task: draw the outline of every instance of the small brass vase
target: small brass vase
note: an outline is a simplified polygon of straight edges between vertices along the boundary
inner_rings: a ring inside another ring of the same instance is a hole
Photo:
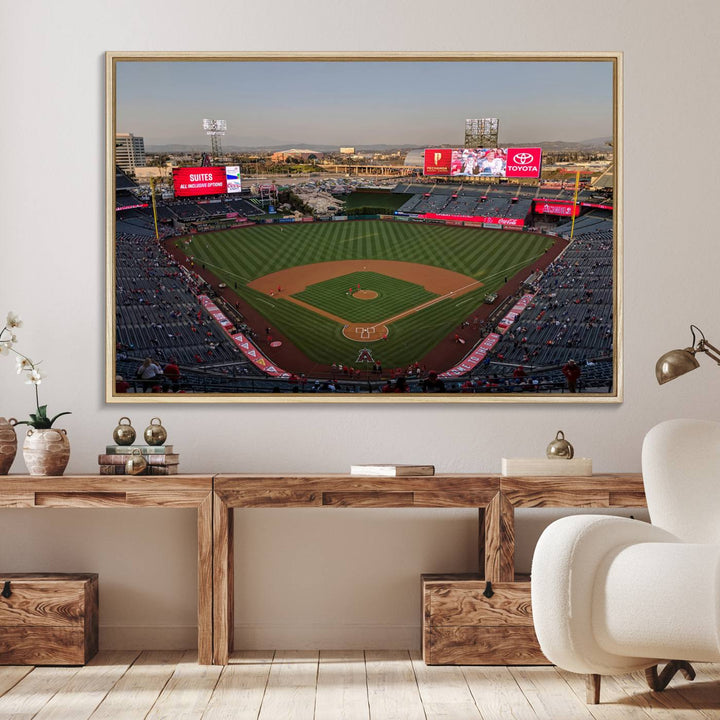
[[[160,418],[152,418],[149,426],[144,430],[144,437],[147,444],[150,445],[156,446],[164,444],[167,438],[167,433],[164,427],[162,426]]]
[[[146,471],[147,463],[140,450],[135,448],[125,464],[125,470],[128,475],[139,475]]]
[[[556,437],[547,447],[546,452],[547,457],[551,459],[572,459],[574,455],[574,449],[571,443],[565,439],[564,433],[561,430],[557,432]]]
[[[130,419],[127,417],[121,417],[116,428],[113,430],[113,438],[117,444],[123,446],[128,445],[132,445],[136,438],[136,430],[132,427]]]

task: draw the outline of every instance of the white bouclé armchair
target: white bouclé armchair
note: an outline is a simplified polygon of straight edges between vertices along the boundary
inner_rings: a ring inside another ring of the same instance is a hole
[[[537,545],[532,564],[532,611],[540,647],[551,662],[567,670],[588,675],[588,702],[599,702],[600,677],[643,669],[653,690],[662,690],[679,669],[689,680],[695,676],[689,661],[720,662],[720,423],[694,420],[671,420],[657,425],[646,436],[642,451],[642,470],[651,524],[631,519],[608,516],[570,516],[554,522],[543,533]],[[657,664],[669,663],[658,676]]]

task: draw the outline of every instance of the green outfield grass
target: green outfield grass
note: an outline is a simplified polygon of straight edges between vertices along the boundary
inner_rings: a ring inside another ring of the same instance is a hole
[[[357,259],[379,259],[412,262],[446,268],[483,282],[482,287],[458,298],[447,298],[419,312],[392,323],[387,340],[369,345],[385,367],[404,366],[419,359],[482,305],[484,296],[500,288],[508,278],[527,266],[529,274],[533,263],[553,244],[551,239],[535,234],[427,224],[383,221],[357,221],[352,222],[304,223],[248,227],[195,236],[189,246],[178,240],[178,247],[204,265],[265,317],[270,325],[276,327],[315,362],[353,364],[362,345],[344,338],[340,324],[282,298],[268,296],[246,286],[252,280],[286,268],[320,262]],[[374,322],[373,304],[385,299],[384,288],[368,287],[384,295],[376,300],[361,301],[344,294],[351,284],[343,280],[336,295],[331,279],[310,287],[299,294],[303,300],[350,321]],[[369,272],[395,284],[403,281]],[[412,288],[429,295],[423,288],[412,283],[404,283]],[[380,320],[398,313],[382,311]],[[412,307],[424,301],[420,295],[417,303],[408,299]],[[354,314],[356,308],[363,313],[362,317]],[[309,291],[313,299],[304,297]]]
[[[387,319],[437,297],[436,295],[415,284],[377,273],[364,271],[348,274],[309,286],[301,292],[293,296],[307,303],[331,313],[351,322],[377,322]],[[370,300],[357,299],[348,291],[357,290],[358,286],[362,289],[372,290],[378,293],[378,297]]]
[[[390,214],[401,207],[401,206],[414,195],[411,194],[386,192],[380,191],[359,191],[342,198],[345,202],[344,207],[347,211],[358,207],[372,207],[380,209],[384,209]]]

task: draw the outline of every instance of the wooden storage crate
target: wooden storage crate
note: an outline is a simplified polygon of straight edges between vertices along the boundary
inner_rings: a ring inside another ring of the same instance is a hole
[[[430,665],[527,665],[550,664],[540,650],[533,626],[530,597],[529,576],[516,576],[515,582],[492,583],[489,589],[485,580],[476,574],[445,574],[441,575],[422,575],[423,609],[423,660]]]
[[[0,576],[0,664],[25,665],[82,665],[89,661],[98,651],[98,574],[59,574],[41,573],[27,574],[13,573]]]

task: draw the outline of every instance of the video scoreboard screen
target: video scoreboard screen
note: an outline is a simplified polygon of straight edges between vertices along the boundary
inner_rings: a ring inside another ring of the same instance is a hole
[[[209,167],[186,167],[173,169],[173,177],[175,196],[178,197],[238,193],[242,190],[239,166],[211,166]]]
[[[465,177],[536,178],[540,177],[542,158],[542,148],[432,148],[425,150],[424,167],[424,175],[439,175]]]

